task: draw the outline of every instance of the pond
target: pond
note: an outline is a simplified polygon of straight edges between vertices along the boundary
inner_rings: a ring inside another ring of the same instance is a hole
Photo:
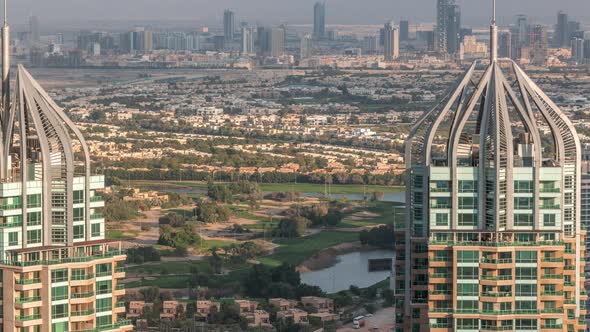
[[[337,263],[331,267],[315,271],[307,272],[301,274],[302,283],[318,286],[324,291],[328,293],[335,293],[343,290],[347,290],[352,285],[364,288],[373,285],[386,279],[390,275],[390,271],[385,271],[369,272],[368,263],[370,259],[384,259],[393,257],[393,251],[387,250],[373,250],[369,251],[364,251],[349,253],[337,256]]]

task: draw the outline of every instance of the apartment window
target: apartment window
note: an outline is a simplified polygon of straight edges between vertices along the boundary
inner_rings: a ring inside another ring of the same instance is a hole
[[[68,270],[66,269],[57,269],[59,270],[55,270],[51,271],[52,282],[59,282],[68,281]]]
[[[30,208],[37,208],[41,207],[42,203],[41,202],[41,194],[36,194],[32,195],[28,195],[27,198],[27,207]]]
[[[479,272],[477,267],[458,267],[457,270],[457,279],[478,279],[478,276]]]
[[[52,229],[52,242],[55,243],[65,243],[66,241],[66,233],[65,229]]]
[[[80,191],[74,191],[73,194],[73,200],[74,204],[80,203],[84,203],[84,191],[82,190],[78,190]]]
[[[500,305],[500,310],[503,311],[511,311],[512,309],[512,303],[510,302],[501,302]]]
[[[479,253],[480,252],[476,251],[462,250],[464,251],[457,251],[457,261],[460,263],[478,263],[479,261]]]
[[[532,209],[533,205],[533,199],[530,197],[515,197],[514,200],[515,209]]]
[[[82,239],[85,237],[84,234],[84,225],[74,225],[73,228],[74,235],[74,239]]]
[[[68,315],[68,304],[61,304],[57,305],[53,305],[52,308],[52,318],[60,318],[67,317]]]
[[[459,192],[462,193],[473,193],[477,192],[477,188],[478,186],[477,181],[460,180],[458,184],[459,186]]]
[[[96,267],[96,273],[97,277],[101,276],[110,275],[111,273],[112,268],[112,264],[110,263],[106,263],[104,264],[98,264]]]
[[[460,310],[478,310],[479,308],[479,301],[475,300],[458,300],[457,303],[457,309]]]
[[[467,284],[459,283],[457,286],[457,295],[460,296],[478,296],[479,290],[479,285],[477,284]]]
[[[27,222],[28,226],[32,226],[41,225],[41,212],[30,212],[28,213],[27,214]]]
[[[476,207],[476,202],[474,197],[459,197],[459,209],[475,209]]]
[[[110,315],[105,315],[107,316],[102,316],[96,317],[96,323],[97,327],[101,327],[107,325],[111,325],[112,323],[112,316]]]
[[[18,232],[9,232],[8,235],[8,245],[10,246],[14,246],[18,245],[19,240],[18,237]]]
[[[533,190],[533,182],[531,181],[515,181],[514,184],[514,188],[516,193],[531,193]]]
[[[457,319],[457,328],[459,329],[478,330],[479,328],[479,323],[478,319]]]
[[[543,223],[545,227],[552,227],[556,226],[556,215],[554,214],[544,214],[543,219]]]
[[[27,232],[27,243],[30,244],[36,244],[41,243],[41,230],[30,230],[28,231]]]
[[[536,310],[537,308],[537,301],[516,301],[515,304],[515,309],[518,310]]]
[[[97,299],[96,302],[96,311],[99,312],[109,311],[112,310],[112,298],[106,298],[102,299]]]
[[[84,219],[84,208],[74,208],[73,211],[73,220],[76,221],[83,221]]]
[[[448,214],[444,213],[437,213],[436,216],[436,226],[448,226]]]
[[[101,236],[101,224],[97,223],[95,224],[91,224],[91,235],[92,237],[96,237]]]
[[[536,280],[537,278],[537,270],[536,268],[526,267],[516,267],[516,280]]]
[[[516,296],[537,296],[537,285],[535,284],[516,284],[515,286],[516,292]]]
[[[529,330],[531,331],[538,330],[537,321],[537,319],[516,319],[515,322],[515,329],[518,330]]]
[[[471,213],[459,213],[458,216],[458,225],[461,226],[476,226],[477,224],[477,214]]]
[[[98,281],[96,284],[96,293],[99,294],[107,294],[112,292],[112,282],[111,280],[107,280],[105,281]]]
[[[533,225],[533,215],[531,214],[515,214],[514,217],[514,226],[527,227],[532,227]]]
[[[58,287],[53,287],[52,290],[52,300],[54,301],[67,299],[68,297],[68,286],[62,286]]]
[[[56,332],[68,332],[69,330],[69,322],[61,322],[59,323],[54,323],[53,322],[51,331]]]

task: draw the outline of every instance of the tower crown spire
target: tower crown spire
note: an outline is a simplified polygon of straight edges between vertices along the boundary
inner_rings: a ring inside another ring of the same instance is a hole
[[[497,61],[498,36],[497,30],[496,19],[496,0],[492,0],[492,20],[490,28],[490,60],[492,63]]]

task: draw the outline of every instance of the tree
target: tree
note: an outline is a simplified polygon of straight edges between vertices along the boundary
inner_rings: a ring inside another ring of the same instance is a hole
[[[273,231],[273,236],[288,238],[300,237],[304,235],[307,228],[311,223],[307,218],[300,216],[294,216],[296,217],[282,219]]]
[[[206,223],[211,223],[224,222],[228,221],[230,217],[230,213],[229,209],[214,202],[201,201],[195,209],[195,215],[197,216],[197,220]]]

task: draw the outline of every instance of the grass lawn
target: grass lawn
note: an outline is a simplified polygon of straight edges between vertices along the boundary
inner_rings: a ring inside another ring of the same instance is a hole
[[[290,191],[310,193],[322,193],[326,190],[324,184],[294,183],[282,183],[280,184],[260,184],[260,187],[263,192],[285,192]],[[166,187],[177,186],[191,187],[197,189],[207,190],[207,183],[199,182],[160,181],[133,181],[133,184],[139,186],[148,186],[152,188],[157,186],[162,188],[159,190],[165,191]],[[363,194],[365,191],[364,185],[338,185],[334,184],[330,186],[330,192],[333,194]],[[375,192],[392,193],[396,193],[404,191],[404,187],[392,186],[366,185],[366,192],[369,193]]]
[[[276,249],[272,255],[260,258],[259,260],[261,263],[273,266],[277,266],[283,263],[298,265],[308,258],[319,252],[323,249],[343,243],[358,241],[359,237],[357,233],[352,233],[333,231],[324,231],[318,234],[303,238],[280,240],[275,242],[281,246]]]
[[[379,216],[375,218],[363,220],[352,220],[350,216],[345,217],[343,221],[335,227],[340,228],[355,228],[373,225],[387,224],[391,224],[395,221],[401,222],[404,218],[405,210],[401,208],[395,208],[401,205],[400,204],[388,202],[372,202],[367,204],[367,208],[360,208],[356,211],[367,211],[372,213],[379,214]]]
[[[178,262],[174,261],[172,262],[166,262],[148,263],[140,265],[127,268],[128,272],[136,273],[157,274],[184,274],[189,273],[192,266],[197,266],[199,270],[204,272],[210,270],[208,262],[204,261],[180,261]]]

